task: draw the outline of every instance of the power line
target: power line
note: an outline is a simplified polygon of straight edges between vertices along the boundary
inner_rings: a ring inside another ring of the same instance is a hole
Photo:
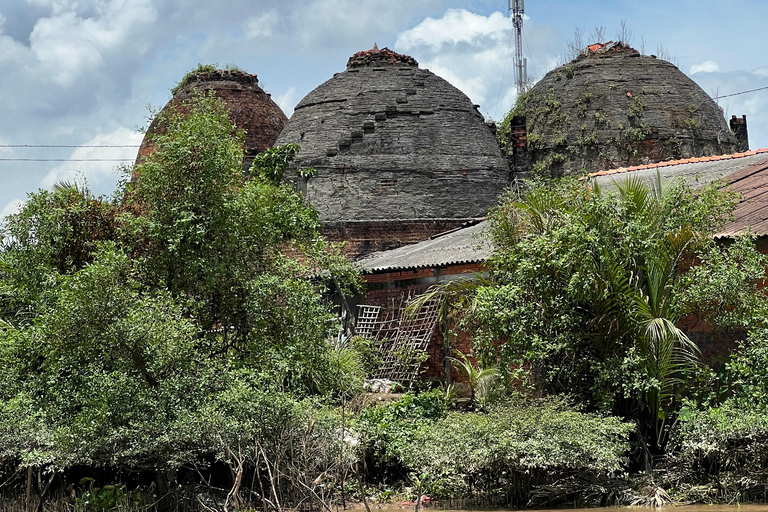
[[[126,159],[56,159],[22,158],[0,158],[0,161],[19,162],[119,162],[134,161],[134,158]]]
[[[731,97],[745,94],[759,91],[768,89],[768,85],[767,87],[763,87],[751,90],[744,91],[727,95],[717,96],[716,95],[716,99]]]
[[[137,148],[141,145],[43,145],[21,144],[8,144],[4,145],[0,145],[0,148]]]

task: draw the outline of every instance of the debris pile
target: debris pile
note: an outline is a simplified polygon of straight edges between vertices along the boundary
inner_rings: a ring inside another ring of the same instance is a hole
[[[639,56],[640,52],[630,46],[619,41],[619,42],[610,41],[606,43],[597,43],[590,45],[577,57],[576,61],[586,58],[600,56],[608,54],[635,54]]]
[[[412,67],[418,67],[418,62],[412,57],[397,53],[385,47],[380,50],[375,43],[374,47],[370,50],[361,51],[354,54],[347,62],[347,69],[369,66],[392,65],[404,65]]]

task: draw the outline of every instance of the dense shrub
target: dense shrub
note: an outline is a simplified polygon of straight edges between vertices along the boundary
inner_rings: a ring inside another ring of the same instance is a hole
[[[623,472],[627,465],[628,438],[633,427],[615,418],[575,411],[563,399],[527,400],[520,397],[511,402],[493,407],[488,413],[444,412],[438,391],[425,395],[409,396],[389,406],[364,413],[362,422],[359,426],[370,450],[390,465],[397,464],[407,474],[424,486],[424,491],[437,498],[476,498],[499,503],[526,504],[530,492],[535,488],[577,474],[603,478]]]

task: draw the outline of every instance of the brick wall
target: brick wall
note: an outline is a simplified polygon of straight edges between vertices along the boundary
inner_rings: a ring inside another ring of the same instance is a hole
[[[212,90],[218,98],[223,100],[229,113],[230,121],[239,129],[245,131],[244,150],[244,170],[248,170],[255,155],[271,147],[275,142],[288,120],[278,105],[271,99],[271,95],[259,87],[257,76],[239,71],[218,70],[210,73],[201,73],[190,78],[188,83],[174,94],[163,110],[166,111],[170,108],[179,108],[182,112],[190,110],[182,106],[185,101],[193,98],[196,93],[206,94]],[[136,160],[137,164],[156,149],[145,137]],[[154,120],[149,128],[148,133],[157,132],[163,130]]]
[[[388,308],[397,307],[401,304],[403,297],[418,295],[425,292],[431,285],[464,275],[468,277],[475,273],[481,273],[487,271],[487,267],[480,263],[451,265],[446,267],[403,270],[399,270],[369,274],[364,276],[368,286],[368,290],[362,303]],[[433,334],[427,349],[429,357],[424,365],[420,378],[424,380],[443,380],[445,375],[445,350],[443,338],[438,326]],[[458,337],[452,340],[451,356],[455,356],[455,349],[465,354],[469,354],[472,348],[471,339],[468,333],[460,333]],[[452,369],[452,381],[462,381],[461,377],[456,371]]]
[[[479,219],[423,219],[421,220],[400,220],[328,222],[323,224],[322,233],[328,240],[336,242],[346,242],[343,251],[350,259],[356,259],[374,252],[393,249],[426,240],[438,234],[477,223]]]

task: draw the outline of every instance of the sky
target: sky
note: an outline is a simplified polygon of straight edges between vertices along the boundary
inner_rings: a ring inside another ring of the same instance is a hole
[[[517,98],[512,74],[513,26],[507,14],[507,0],[217,0],[0,0],[0,217],[16,212],[28,193],[52,187],[55,182],[86,180],[93,193],[110,195],[120,177],[119,162],[81,162],[85,159],[115,160],[135,158],[137,149],[103,147],[140,144],[152,108],[160,108],[171,98],[170,89],[196,64],[234,65],[259,76],[260,84],[289,115],[304,95],[343,69],[349,56],[377,44],[415,57],[422,67],[440,75],[468,95],[487,118],[501,119]],[[768,3],[764,0],[591,0],[527,0],[523,43],[532,82],[564,61],[564,52],[577,27],[585,31],[585,44],[596,26],[605,28],[605,39],[613,39],[624,19],[633,36],[633,46],[647,54],[665,54],[710,95],[720,96],[768,86],[768,32],[763,21],[768,18]],[[747,114],[751,149],[768,147],[768,90],[719,99],[727,117]],[[15,145],[79,146],[66,148],[22,148]],[[23,161],[19,159],[59,159],[63,162]]]

